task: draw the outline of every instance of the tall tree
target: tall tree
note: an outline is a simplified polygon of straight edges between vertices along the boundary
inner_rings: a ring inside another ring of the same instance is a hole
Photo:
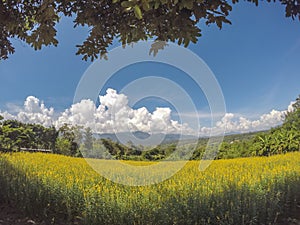
[[[56,140],[58,136],[58,132],[54,126],[52,126],[50,127],[45,129],[44,141],[45,141],[47,147],[46,148],[51,150],[54,151],[55,151],[55,146]]]
[[[283,153],[300,150],[300,95],[296,100],[291,109],[286,113],[283,125],[276,128],[271,129],[268,133],[261,135],[256,136],[256,143],[259,145],[256,149],[256,155],[267,155],[274,154]]]
[[[86,61],[89,57],[92,60],[107,53],[107,48],[113,43],[113,39],[117,37],[123,45],[141,40],[146,40],[153,37],[159,40],[175,42],[188,46],[190,42],[196,43],[199,36],[201,36],[201,30],[199,27],[199,21],[204,21],[206,25],[215,24],[221,29],[224,23],[231,23],[228,19],[228,15],[232,9],[232,5],[240,1],[238,0],[185,0],[181,1],[177,0],[145,0],[141,1],[137,0],[84,0],[80,1],[76,0],[20,0],[16,1],[10,0],[0,0],[0,59],[5,59],[15,51],[11,41],[12,38],[17,38],[23,40],[35,49],[40,49],[44,46],[51,45],[57,46],[56,31],[55,26],[59,21],[61,16],[74,17],[74,27],[81,26],[86,26],[90,28],[89,37],[81,44],[77,45],[78,49],[77,54],[81,54]],[[286,17],[300,18],[300,13],[299,0],[276,0],[285,6]],[[246,0],[258,5],[259,0]],[[273,0],[267,0],[269,3]]]
[[[76,138],[75,133],[76,127],[69,126],[68,124],[64,124],[59,130],[59,134],[57,139],[56,142],[56,147],[57,153],[74,156],[78,153],[79,145],[76,141]]]
[[[299,96],[295,102],[292,106],[292,110],[286,113],[285,120],[284,119],[284,124],[283,126],[287,129],[294,129],[300,131],[300,94]]]
[[[84,148],[88,150],[92,150],[93,148],[93,134],[91,128],[90,129],[89,127],[85,129],[84,132]]]
[[[1,137],[2,144],[4,147],[6,149],[12,151],[10,150],[15,150],[20,148],[20,144],[22,141],[22,139],[21,134],[23,130],[22,125],[19,121],[15,120],[5,120],[2,125],[2,139]]]

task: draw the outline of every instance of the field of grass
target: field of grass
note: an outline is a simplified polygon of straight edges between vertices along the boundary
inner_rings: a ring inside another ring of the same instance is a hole
[[[63,219],[70,222],[76,220],[88,225],[111,224],[239,224],[272,224],[280,213],[284,213],[300,202],[300,152],[268,157],[242,158],[238,159],[214,161],[207,170],[202,172],[198,171],[199,161],[189,161],[185,167],[171,178],[157,184],[148,186],[127,186],[114,183],[102,177],[89,167],[84,159],[49,154],[33,153],[0,154],[0,197],[7,201],[18,203],[21,209],[32,215],[38,215],[49,220],[54,224],[59,220]],[[101,166],[110,165],[113,161],[105,161]],[[146,162],[140,162],[135,165],[146,165]],[[165,169],[169,169],[167,163]]]

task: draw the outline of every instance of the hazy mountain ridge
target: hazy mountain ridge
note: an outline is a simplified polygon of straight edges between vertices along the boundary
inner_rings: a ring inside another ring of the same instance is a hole
[[[129,132],[113,133],[94,134],[94,137],[98,139],[109,139],[115,142],[121,142],[125,143],[132,142],[138,144],[147,145],[151,145],[159,143],[161,144],[165,144],[173,142],[176,142],[180,140],[193,140],[197,139],[197,137],[192,135],[170,134],[165,134],[161,133],[151,134],[144,132],[140,131],[136,131],[132,133]]]
[[[168,144],[177,142],[180,140],[186,142],[186,143],[193,142],[198,139],[201,143],[206,142],[210,137],[202,137],[198,138],[192,135],[170,134],[165,134],[161,133],[153,134],[152,135],[146,132],[136,131],[132,133],[128,132],[114,133],[102,133],[104,134],[95,133],[94,136],[97,139],[109,139],[115,142],[121,142],[124,144],[131,142],[138,144],[149,146],[159,143],[162,144]],[[265,133],[268,131],[256,131],[258,132],[240,133],[232,133],[224,135],[224,141],[230,142],[231,141],[237,141],[248,140],[260,133]]]

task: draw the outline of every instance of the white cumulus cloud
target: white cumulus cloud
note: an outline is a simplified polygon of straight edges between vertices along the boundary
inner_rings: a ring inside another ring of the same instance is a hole
[[[216,122],[216,125],[212,127],[202,127],[199,132],[203,135],[209,135],[210,133],[215,135],[219,135],[221,130],[222,131],[225,127],[226,133],[240,133],[251,132],[255,131],[266,130],[279,125],[283,123],[284,117],[289,110],[291,110],[291,107],[292,103],[288,106],[288,110],[279,111],[274,109],[270,112],[262,115],[258,118],[253,120],[245,118],[244,116],[240,116],[239,114],[227,113],[223,117],[220,121]]]
[[[58,127],[65,123],[75,125],[79,125],[91,128],[94,132],[101,133],[111,133],[126,132],[141,131],[153,133],[170,133],[193,132],[193,130],[189,128],[187,124],[179,124],[178,122],[171,119],[171,110],[168,108],[158,108],[153,112],[151,113],[144,107],[136,109],[132,109],[128,104],[128,97],[123,94],[120,94],[116,91],[112,89],[107,89],[105,96],[99,96],[100,104],[97,108],[92,100],[82,100],[81,102],[74,104],[68,109],[67,109],[59,116],[55,122],[55,126]]]
[[[22,107],[18,106],[14,106],[14,112],[5,111],[0,113],[6,119],[15,119],[27,123],[37,123],[46,126],[54,125],[58,128],[66,123],[72,125],[78,125],[91,128],[94,132],[101,133],[108,133],[127,132],[140,131],[152,133],[176,133],[191,134],[198,133],[187,124],[183,124],[171,118],[172,112],[170,108],[157,107],[155,111],[150,112],[144,107],[136,109],[131,108],[128,104],[128,97],[112,89],[107,89],[105,96],[99,96],[100,105],[97,107],[92,100],[86,99],[78,103],[74,104],[69,108],[60,113],[54,111],[53,107],[47,108],[43,102],[37,98],[32,96],[27,97]],[[293,110],[292,105],[292,101],[285,111],[272,110],[271,112],[262,115],[255,119],[249,119],[239,114],[227,113],[212,127],[201,127],[199,131],[201,135],[218,134],[225,128],[227,133],[234,132],[241,133],[245,132],[263,130],[280,125],[286,112]],[[200,113],[197,118],[202,118]]]
[[[6,119],[15,119],[21,121],[25,123],[34,123],[41,124],[48,127],[52,125],[53,123],[54,108],[47,108],[42,101],[41,101],[37,98],[32,96],[28,96],[25,101],[24,104],[23,108],[21,107],[15,107],[17,110],[16,114],[13,115],[6,111],[2,113],[0,110],[0,112],[4,117]]]

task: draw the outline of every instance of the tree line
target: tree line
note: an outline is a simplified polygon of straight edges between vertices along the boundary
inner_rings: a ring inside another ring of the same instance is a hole
[[[296,101],[293,105],[293,110],[286,113],[283,119],[283,124],[280,126],[271,129],[267,131],[259,132],[255,134],[249,134],[235,135],[234,138],[226,137],[223,143],[221,144],[219,153],[217,157],[219,159],[224,159],[240,157],[261,156],[268,156],[276,154],[281,154],[296,151],[300,151],[300,94]],[[203,148],[199,151],[195,158],[199,158],[203,152]]]
[[[293,110],[286,113],[283,119],[283,124],[267,131],[263,131],[252,133],[232,135],[225,136],[224,140],[219,148],[217,159],[228,159],[241,157],[262,156],[269,156],[277,154],[282,154],[295,151],[300,151],[300,95],[293,105]],[[187,150],[189,145],[188,141],[184,146],[178,146],[177,142],[159,145],[153,148],[140,146],[135,146],[131,143],[128,145],[121,145],[120,143],[116,143],[110,140],[105,140],[105,148],[114,158],[127,160],[125,159],[144,160],[154,161],[169,158],[173,153],[172,160],[177,157],[179,160],[182,155],[186,154],[186,148]],[[207,148],[208,138],[199,138],[197,146],[191,157],[191,160],[201,160]]]
[[[21,151],[21,149],[39,149],[50,150],[55,153],[73,156],[79,156],[80,154],[78,145],[76,141],[76,129],[66,124],[57,130],[54,126],[50,127],[45,127],[39,124],[28,124],[15,120],[5,120],[0,114],[0,151],[5,152],[10,152]]]
[[[252,133],[233,135],[225,136],[224,140],[219,148],[217,159],[226,159],[242,157],[261,156],[270,156],[276,154],[282,154],[295,151],[300,151],[300,95],[293,105],[293,109],[285,114],[282,125],[271,129],[267,131],[263,131]],[[182,155],[186,154],[186,149],[188,149],[188,143],[182,146],[178,146],[176,142],[157,146],[154,148],[139,148],[135,146],[131,146],[131,150],[134,149],[140,154],[130,154],[130,150],[126,149],[129,147],[124,145],[125,151],[119,151],[115,152],[114,143],[111,140],[106,141],[106,146],[110,145],[108,149],[114,149],[109,151],[113,156],[122,159],[146,160],[153,161],[165,159],[174,153],[173,159],[177,157],[179,160]],[[208,138],[202,138],[198,140],[198,144],[190,159],[192,160],[201,160],[207,148]]]
[[[138,160],[144,160],[153,161],[165,159],[172,155],[172,159],[179,159],[184,155],[191,144],[187,143],[179,147],[177,142],[158,145],[154,147],[148,146],[135,146],[130,140],[127,144],[123,144],[107,139],[100,139],[95,137],[91,129],[78,126],[72,126],[65,124],[57,130],[54,126],[48,128],[38,124],[28,124],[15,120],[5,120],[0,114],[0,151],[5,152],[21,151],[23,149],[47,149],[57,154],[61,154],[78,157],[102,158],[107,159]],[[225,136],[223,143],[219,147],[219,152],[216,159],[225,159],[241,157],[260,156],[267,156],[295,151],[300,151],[300,95],[293,105],[293,110],[286,113],[283,124],[267,131],[253,133]],[[198,144],[191,157],[192,160],[198,160],[202,158],[206,149],[208,138],[202,138],[198,140]]]

